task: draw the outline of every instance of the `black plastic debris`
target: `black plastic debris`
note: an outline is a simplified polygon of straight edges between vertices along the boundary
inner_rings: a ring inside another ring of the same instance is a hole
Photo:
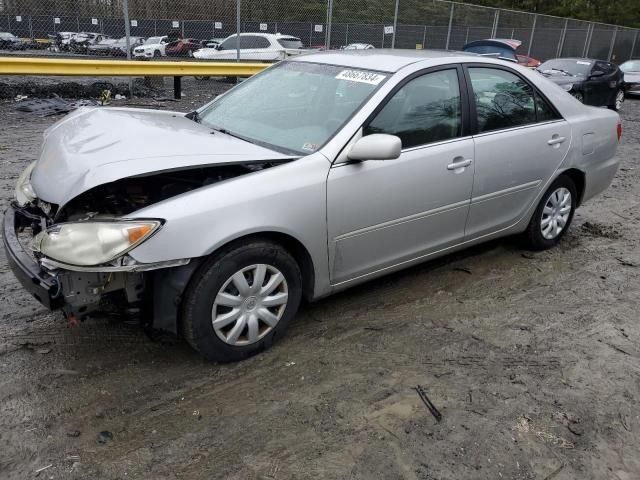
[[[418,385],[414,387],[416,391],[425,405],[426,405],[429,410],[439,423],[442,419],[442,415],[429,399],[423,387]]]
[[[16,110],[24,112],[33,113],[43,116],[47,116],[67,113],[83,106],[95,106],[99,104],[95,101],[91,100],[81,100],[70,102],[61,98],[56,96],[51,98],[43,99],[35,99],[23,101],[16,107]]]

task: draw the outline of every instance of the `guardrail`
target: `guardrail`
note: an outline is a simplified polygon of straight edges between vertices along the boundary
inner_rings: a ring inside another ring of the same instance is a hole
[[[34,75],[57,76],[174,76],[174,93],[176,98],[180,98],[180,77],[185,76],[218,76],[225,77],[248,76],[254,75],[270,65],[265,63],[225,62],[204,62],[186,61],[182,62],[160,61],[101,60],[56,59],[33,57],[0,57],[0,75]]]

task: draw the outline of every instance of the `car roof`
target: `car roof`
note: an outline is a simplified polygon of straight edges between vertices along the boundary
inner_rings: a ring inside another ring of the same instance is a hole
[[[439,64],[442,59],[469,61],[470,57],[480,62],[487,61],[481,56],[462,52],[441,50],[379,49],[368,49],[366,50],[344,50],[326,51],[293,57],[292,61],[319,63],[365,69],[392,72],[396,72],[405,67],[416,62],[432,60],[433,65]]]

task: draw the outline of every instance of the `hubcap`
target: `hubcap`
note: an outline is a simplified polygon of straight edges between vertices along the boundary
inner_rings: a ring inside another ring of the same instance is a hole
[[[574,96],[578,101],[583,102],[583,95],[580,93],[575,93]]]
[[[572,207],[572,200],[570,191],[563,187],[553,191],[548,198],[542,213],[541,225],[541,231],[544,238],[548,240],[554,239],[563,231],[567,224]]]
[[[215,332],[219,338],[229,345],[240,346],[251,344],[260,340],[272,330],[280,320],[286,308],[288,300],[288,286],[283,274],[273,266],[264,264],[257,264],[243,268],[230,277],[223,285],[217,294],[212,307],[212,324]]]

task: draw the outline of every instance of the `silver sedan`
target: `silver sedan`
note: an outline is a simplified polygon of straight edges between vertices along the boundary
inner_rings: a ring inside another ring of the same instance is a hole
[[[154,328],[179,334],[208,359],[220,361],[240,360],[263,350],[283,335],[303,298],[314,300],[368,280],[493,238],[519,234],[532,249],[547,249],[558,243],[569,227],[576,208],[608,187],[619,166],[615,154],[622,129],[617,112],[585,106],[535,72],[496,60],[450,52],[363,50],[311,54],[274,65],[192,113],[116,108],[80,109],[47,130],[41,155],[19,178],[15,200],[4,216],[4,242],[11,267],[24,286],[49,308],[60,308],[72,322],[109,310],[138,316]]]

